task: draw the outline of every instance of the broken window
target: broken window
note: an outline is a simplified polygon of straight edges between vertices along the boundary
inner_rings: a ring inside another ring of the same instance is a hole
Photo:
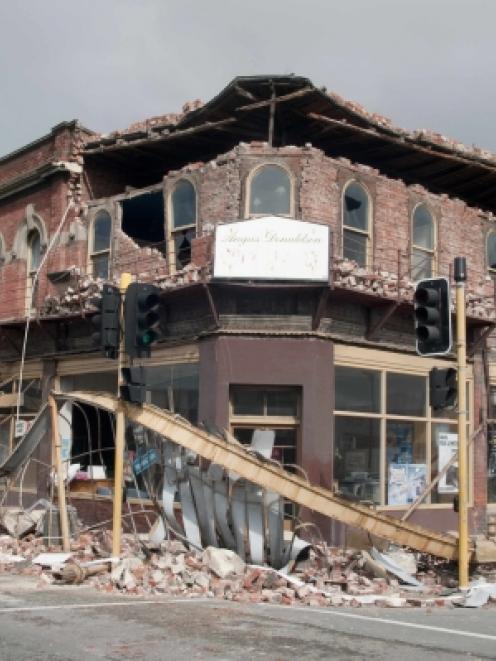
[[[94,277],[105,279],[109,278],[110,256],[110,251],[111,231],[112,223],[110,215],[107,211],[101,209],[97,214],[92,224],[91,241],[91,270]]]
[[[492,231],[488,234],[487,241],[487,266],[490,271],[496,272],[496,231]]]
[[[160,251],[165,255],[165,236],[164,203],[162,191],[154,191],[128,198],[121,202],[122,212],[122,230],[141,247],[153,247]]]
[[[184,268],[191,260],[191,241],[196,235],[197,211],[196,191],[192,183],[189,180],[183,179],[176,184],[171,196],[171,233],[174,249],[174,257],[176,269]]]
[[[418,280],[432,277],[434,264],[435,238],[435,231],[433,219],[425,205],[418,205],[414,211],[412,221],[412,272],[411,276],[413,280]]]
[[[356,182],[352,182],[345,189],[343,200],[343,258],[355,261],[359,266],[364,267],[368,264],[369,260],[370,228],[370,207],[368,195],[364,187]]]
[[[270,458],[278,462],[288,471],[295,472],[298,461],[298,441],[301,416],[300,412],[301,392],[299,388],[283,387],[268,387],[232,386],[230,402],[231,407],[230,418],[231,430],[236,439],[244,445],[250,445],[254,443],[256,451],[262,451],[261,447],[256,445],[258,441],[264,445],[269,441]],[[294,517],[296,513],[294,503],[285,502],[285,512],[287,516]]]
[[[75,493],[84,494],[111,495],[112,484],[109,480],[113,478],[115,454],[114,446],[115,424],[114,415],[102,409],[76,402],[71,405],[68,421],[72,434],[70,453],[71,497]],[[113,372],[101,372],[74,375],[61,377],[61,390],[64,392],[76,390],[109,392],[115,393],[117,389],[117,374]]]
[[[249,215],[291,215],[291,180],[286,170],[280,166],[274,165],[267,165],[258,169],[251,179],[249,195]]]

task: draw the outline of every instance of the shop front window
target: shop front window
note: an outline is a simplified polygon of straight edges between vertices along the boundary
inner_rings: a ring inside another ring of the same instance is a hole
[[[417,499],[431,480],[441,471],[457,449],[456,417],[453,411],[433,411],[428,403],[428,375],[410,374],[385,370],[337,366],[335,370],[335,402],[334,478],[339,490],[344,496],[381,505],[406,507]],[[423,503],[451,503],[457,490],[457,467],[454,462]],[[470,429],[470,417],[466,432]]]

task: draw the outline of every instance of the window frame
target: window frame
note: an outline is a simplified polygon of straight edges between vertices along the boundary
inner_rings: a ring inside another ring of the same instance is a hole
[[[166,231],[167,257],[169,265],[169,272],[172,273],[183,268],[181,265],[178,270],[178,264],[176,246],[176,236],[183,231],[194,230],[194,235],[193,239],[198,236],[198,225],[199,205],[197,185],[193,178],[188,176],[182,176],[172,182],[167,198],[167,214]],[[192,186],[195,196],[195,223],[186,225],[176,229],[174,223],[173,196],[179,184],[185,180]]]
[[[416,251],[424,254],[430,256],[431,275],[427,277],[435,277],[437,272],[437,223],[434,215],[428,205],[424,202],[418,202],[413,208],[411,214],[411,242],[410,265],[410,275],[413,280],[413,273],[414,267],[413,260],[413,256]],[[433,239],[432,244],[432,249],[425,248],[414,243],[415,214],[420,207],[425,208],[431,218]],[[415,278],[415,280],[425,279],[423,278]]]
[[[453,432],[457,433],[457,418],[437,417],[429,405],[428,374],[433,367],[446,367],[451,365],[444,361],[406,356],[400,357],[375,350],[359,349],[337,344],[334,366],[380,371],[380,413],[372,413],[332,409],[333,418],[340,417],[372,419],[380,420],[380,504],[377,504],[377,510],[405,511],[410,505],[387,505],[387,438],[386,434],[388,422],[419,422],[425,424],[425,459],[427,470],[427,484],[432,480],[433,435],[433,426],[437,424],[448,424],[453,428]],[[425,377],[426,399],[426,416],[388,414],[387,409],[386,381],[388,373]],[[474,384],[472,370],[467,375],[468,401],[467,434],[469,439],[474,430]],[[473,507],[474,491],[474,444],[469,448],[469,506]],[[422,509],[452,509],[452,503],[432,503],[425,500],[417,508]],[[334,438],[333,447],[334,456],[336,439]],[[333,474],[333,480],[338,479]]]
[[[365,262],[363,265],[357,265],[361,268],[367,268],[371,266],[373,251],[373,206],[372,197],[368,188],[363,182],[354,178],[346,181],[342,188],[341,197],[341,236],[342,242],[341,250],[343,259],[349,259],[352,261],[356,261],[349,257],[345,257],[344,252],[344,240],[345,232],[350,232],[366,237]],[[367,200],[367,231],[361,230],[345,224],[345,198],[347,189],[354,184],[358,185],[365,193]]]
[[[289,194],[289,212],[286,214],[277,214],[276,217],[287,218],[295,218],[295,178],[293,172],[284,164],[270,160],[259,164],[252,168],[247,175],[245,187],[245,218],[261,218],[275,214],[259,213],[251,213],[250,209],[251,205],[251,194],[253,181],[261,170],[267,167],[276,167],[284,171],[288,177],[290,187]]]
[[[37,290],[39,281],[35,282],[36,274],[43,260],[43,244],[42,235],[38,227],[33,227],[26,233],[26,293],[25,304],[26,314],[30,314],[36,307]],[[32,246],[33,240],[36,235],[38,236],[39,244],[39,265],[33,268],[33,255]]]
[[[108,256],[108,265],[107,274],[105,279],[109,279],[111,276],[112,264],[111,260],[112,256],[112,240],[113,226],[114,226],[112,213],[106,208],[100,208],[95,210],[90,224],[89,247],[88,254],[88,270],[93,277],[101,277],[95,275],[95,266],[94,266],[96,258],[106,255]],[[99,214],[103,213],[107,214],[110,220],[109,241],[108,246],[109,247],[103,250],[95,251],[95,229]]]
[[[489,241],[491,236],[494,236],[496,241],[496,229],[491,229],[487,232],[485,244],[486,248],[485,253],[486,264],[486,268],[490,275],[496,277],[496,266],[492,267],[490,266],[489,253]]]

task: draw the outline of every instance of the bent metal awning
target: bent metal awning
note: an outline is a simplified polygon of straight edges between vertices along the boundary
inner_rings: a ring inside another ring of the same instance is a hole
[[[406,545],[419,551],[448,559],[456,559],[458,552],[458,542],[456,538],[447,534],[433,531],[418,525],[390,517],[383,513],[372,510],[364,505],[343,499],[321,486],[312,485],[300,476],[287,472],[272,462],[251,453],[234,439],[227,440],[194,426],[180,416],[148,404],[139,407],[122,401],[126,416],[129,420],[155,432],[172,442],[196,453],[203,458],[214,463],[271,492],[275,492],[287,499],[320,514],[333,518],[345,524],[363,529],[370,533],[402,545]],[[107,393],[78,392],[67,393],[55,392],[54,396],[60,401],[77,401],[115,413],[119,405],[117,398]]]

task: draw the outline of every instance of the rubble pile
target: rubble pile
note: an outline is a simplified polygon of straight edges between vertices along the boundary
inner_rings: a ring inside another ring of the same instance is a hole
[[[456,571],[445,561],[437,561],[428,556],[418,556],[401,550],[391,554],[389,558],[402,559],[405,569],[415,568],[419,588],[404,584],[373,559],[368,552],[331,547],[321,544],[311,547],[302,558],[279,571],[267,567],[248,565],[232,551],[208,547],[204,552],[188,549],[179,540],[163,541],[159,547],[153,548],[145,541],[128,534],[123,536],[123,555],[117,559],[110,559],[111,537],[107,532],[81,534],[77,542],[73,542],[71,557],[59,565],[39,564],[38,558],[60,550],[56,547],[47,547],[43,539],[30,534],[21,541],[7,535],[0,536],[0,574],[25,574],[39,576],[39,587],[59,583],[82,583],[104,592],[117,592],[138,596],[154,594],[168,596],[219,598],[239,602],[318,606],[342,606],[357,607],[368,605],[391,607],[434,607],[451,606],[457,601],[452,597],[456,590]],[[496,571],[488,571],[483,581],[496,583]]]
[[[352,260],[346,259],[336,259],[334,266],[334,286],[346,288],[391,299],[412,302],[416,283],[407,276],[398,277],[396,273],[381,269],[372,270],[360,266]],[[467,313],[474,317],[489,319],[496,319],[496,309],[492,292],[473,292],[467,291],[466,297]]]
[[[88,275],[80,277],[74,276],[76,282],[67,287],[60,295],[53,294],[47,295],[44,300],[39,312],[40,316],[55,316],[77,314],[94,311],[94,301],[100,298],[103,287],[108,281],[101,278],[94,278]],[[140,281],[147,281],[152,282],[164,290],[169,290],[199,282],[209,277],[209,269],[205,267],[199,267],[191,263],[172,274],[165,276],[154,277],[153,274],[144,272],[139,274]],[[153,256],[153,251],[158,252],[153,248],[143,248],[144,256]],[[113,284],[118,284],[116,279]]]

